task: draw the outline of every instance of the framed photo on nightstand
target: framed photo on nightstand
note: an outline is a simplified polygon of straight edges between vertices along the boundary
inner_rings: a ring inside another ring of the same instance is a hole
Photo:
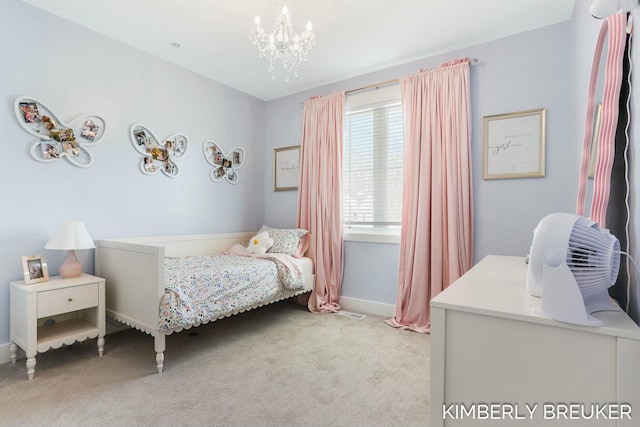
[[[47,265],[44,256],[36,255],[31,256],[23,256],[22,259],[24,278],[24,284],[30,284],[49,281],[49,277]]]

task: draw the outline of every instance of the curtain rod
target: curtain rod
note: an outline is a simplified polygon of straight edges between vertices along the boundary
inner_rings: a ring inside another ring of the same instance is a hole
[[[345,91],[345,95],[346,95],[374,88],[377,89],[382,86],[385,86],[397,83],[399,82],[399,79],[392,79],[394,80],[390,80],[383,82],[377,83],[369,85],[355,89]],[[475,64],[479,61],[478,60],[474,58],[473,58],[469,60],[470,65],[471,64]]]
[[[345,95],[347,95],[366,90],[376,88],[376,89],[381,86],[385,86],[397,83],[399,83],[399,79],[395,79],[382,82],[369,85],[355,89],[345,91]],[[476,64],[479,62],[477,58],[472,58],[468,60],[471,65]],[[299,104],[300,108],[304,108],[304,101],[300,101]]]
[[[393,79],[387,81],[373,84],[362,87],[355,89],[345,91],[345,94],[350,94],[352,93],[374,88],[378,89],[381,86],[385,86],[393,84],[397,84],[399,81],[399,79]]]

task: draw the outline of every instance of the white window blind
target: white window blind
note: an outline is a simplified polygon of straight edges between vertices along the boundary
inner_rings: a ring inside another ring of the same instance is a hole
[[[387,90],[380,93],[369,93],[359,99],[347,99],[345,123],[343,182],[343,211],[345,227],[378,228],[399,228],[401,224],[403,165],[403,141],[402,110],[399,95],[399,89],[396,85],[391,91]],[[389,91],[394,95],[389,99]]]

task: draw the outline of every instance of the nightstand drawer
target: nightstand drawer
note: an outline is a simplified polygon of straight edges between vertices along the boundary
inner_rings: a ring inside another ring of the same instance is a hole
[[[99,302],[99,285],[96,283],[91,284],[41,292],[38,293],[37,312],[37,317],[41,318],[54,315],[98,306]]]

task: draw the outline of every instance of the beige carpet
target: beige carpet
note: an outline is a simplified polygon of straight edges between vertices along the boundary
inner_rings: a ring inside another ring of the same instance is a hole
[[[153,340],[150,336],[131,329],[107,335],[104,357],[98,358],[95,339],[38,355],[34,381],[27,381],[24,358],[13,364],[0,365],[0,425],[5,426],[394,426],[427,426],[429,407],[429,336],[392,328],[383,323],[384,318],[372,316],[359,320],[333,314],[310,314],[304,307],[288,302],[283,302],[168,336],[164,373],[156,374]]]

